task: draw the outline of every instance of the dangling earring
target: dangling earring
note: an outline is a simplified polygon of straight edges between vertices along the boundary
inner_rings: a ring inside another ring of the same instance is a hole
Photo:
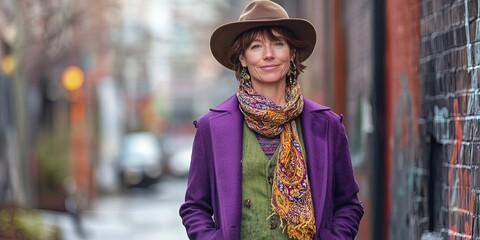
[[[242,69],[240,73],[241,83],[247,87],[251,88],[252,86],[251,82],[251,78],[246,67],[242,67]]]
[[[290,61],[290,66],[289,71],[287,75],[288,77],[288,84],[291,85],[295,84],[297,81],[297,69],[293,61]]]

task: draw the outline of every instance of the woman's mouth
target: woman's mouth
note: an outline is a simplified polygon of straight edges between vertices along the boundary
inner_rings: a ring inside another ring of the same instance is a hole
[[[262,66],[261,69],[266,70],[272,70],[276,69],[279,65],[264,65],[266,66]]]

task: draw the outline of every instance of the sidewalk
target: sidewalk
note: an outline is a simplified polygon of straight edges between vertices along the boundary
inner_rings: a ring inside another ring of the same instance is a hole
[[[74,240],[89,239],[87,238],[81,238],[79,234],[77,233],[73,217],[67,213],[43,210],[38,210],[41,214],[43,219],[43,223],[46,224],[53,226],[57,226],[60,229],[61,233],[62,240]]]

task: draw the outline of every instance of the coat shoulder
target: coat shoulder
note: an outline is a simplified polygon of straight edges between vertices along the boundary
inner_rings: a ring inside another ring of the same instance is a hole
[[[340,115],[333,111],[330,107],[319,104],[307,98],[304,98],[305,106],[305,110],[313,112],[319,116],[320,116],[329,120],[333,120],[336,122],[343,122],[343,116],[341,113]]]
[[[207,112],[200,116],[197,120],[193,121],[194,126],[197,128],[207,125],[210,121],[212,119],[218,116],[224,115],[225,113],[229,113],[239,111],[238,106],[238,101],[235,95],[233,95],[221,103],[214,107],[210,108]]]
[[[324,112],[323,111],[324,116],[329,119],[334,120],[336,122],[343,123],[343,114],[338,114],[335,112],[331,110],[329,110]]]

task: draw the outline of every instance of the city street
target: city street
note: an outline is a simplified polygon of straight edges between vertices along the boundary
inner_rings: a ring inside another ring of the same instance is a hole
[[[93,203],[92,208],[85,212],[82,221],[85,232],[85,237],[83,238],[76,233],[72,218],[64,215],[53,214],[45,216],[60,225],[65,240],[87,239],[90,240],[131,240],[135,239],[144,240],[154,240],[172,239],[179,240],[188,239],[178,213],[179,207],[182,202],[187,180],[179,178],[165,178],[150,189],[133,189],[121,195],[100,197]]]
[[[396,240],[480,239],[480,1],[402,0],[327,0],[323,1],[257,0],[0,0],[0,240],[189,240],[178,211],[184,199],[191,160],[194,156],[194,179],[208,179],[212,185],[209,201],[228,200],[234,190],[221,187],[239,185],[237,179],[264,178],[265,172],[234,169],[230,162],[254,169],[264,163],[248,164],[241,160],[269,156],[278,144],[282,148],[277,167],[269,172],[280,173],[285,162],[309,185],[287,192],[291,195],[303,191],[309,204],[291,206],[293,213],[271,228],[288,225],[288,219],[297,217],[295,212],[308,213],[310,219],[299,226],[310,234],[310,223],[317,224],[315,230],[322,239],[340,238]],[[244,209],[224,209],[228,206],[216,202],[216,235],[226,235],[236,227],[228,217],[241,215]],[[243,206],[255,212],[259,196],[249,194],[250,188],[241,188]],[[204,196],[207,184],[188,193],[196,198]],[[256,133],[254,138],[241,134],[246,125]],[[269,138],[272,132],[283,137],[278,140]],[[274,190],[287,182],[273,183]],[[262,238],[249,230],[250,238]],[[296,123],[298,128],[284,127]],[[292,141],[282,136],[293,135]]]

